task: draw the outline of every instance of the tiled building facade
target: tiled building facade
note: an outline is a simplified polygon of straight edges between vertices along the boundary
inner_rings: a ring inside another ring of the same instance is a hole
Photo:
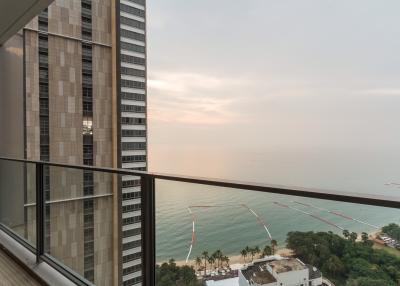
[[[136,170],[147,170],[146,49],[145,0],[55,0],[48,8],[30,22],[22,31],[23,42],[24,88],[24,150],[27,159],[82,165],[125,168]],[[139,178],[131,176],[116,176],[94,172],[44,167],[44,184],[46,200],[45,234],[46,242],[45,250],[54,257],[97,285],[141,285],[141,207]],[[25,231],[29,241],[35,241],[35,228],[30,227],[35,221],[34,184],[26,182],[25,217],[27,227]],[[28,169],[26,173],[26,181],[33,181],[33,175]]]

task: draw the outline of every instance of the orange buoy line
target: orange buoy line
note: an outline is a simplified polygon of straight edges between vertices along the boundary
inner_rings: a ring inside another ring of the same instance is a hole
[[[188,263],[192,250],[196,240],[196,236],[195,225],[196,217],[192,211],[193,208],[213,208],[232,207],[237,207],[239,206],[244,208],[248,210],[251,214],[255,216],[258,223],[262,225],[268,236],[269,240],[272,240],[272,236],[265,222],[255,211],[250,208],[245,204],[241,204],[237,205],[233,204],[227,204],[225,205],[197,205],[189,206],[187,209],[192,218],[192,238],[190,244],[189,250],[186,259],[186,263]]]
[[[332,222],[329,221],[325,219],[308,212],[292,207],[288,205],[283,204],[278,202],[274,202],[274,204],[284,208],[292,209],[293,210],[304,214],[314,218],[315,219],[319,220],[327,224],[339,229],[343,231],[345,229],[342,227],[337,225]]]
[[[294,203],[309,207],[323,211],[327,212],[334,215],[344,218],[348,220],[351,220],[362,224],[367,225],[376,229],[379,229],[379,227],[377,226],[361,220],[345,215],[342,213],[334,211],[332,211],[328,209],[316,206],[311,204],[299,202],[297,201],[291,201]]]

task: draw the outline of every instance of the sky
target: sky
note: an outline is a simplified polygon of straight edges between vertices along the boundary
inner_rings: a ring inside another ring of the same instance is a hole
[[[366,152],[395,152],[400,143],[399,121],[400,117],[400,30],[400,1],[338,0],[167,0],[147,0],[148,39],[148,103],[149,125],[149,166],[151,171],[220,177],[230,177],[227,164],[241,166],[248,160],[255,160],[267,152],[300,153],[316,150],[320,152],[362,150]],[[275,163],[264,160],[260,164],[264,166]]]

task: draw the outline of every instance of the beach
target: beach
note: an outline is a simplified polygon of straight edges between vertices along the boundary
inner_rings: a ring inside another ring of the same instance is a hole
[[[243,264],[251,262],[251,257],[247,257],[245,263],[242,255],[232,255],[227,257],[229,257],[229,263],[230,265],[237,264]],[[283,257],[288,257],[293,255],[293,251],[287,248],[279,248],[281,249],[277,249],[276,254],[277,254]],[[178,266],[182,266],[186,265],[195,267],[196,269],[196,265],[195,261],[196,257],[194,257],[194,258],[188,261],[188,263],[187,264],[185,260],[174,261],[177,265]],[[260,255],[257,255],[253,258],[256,259],[260,258]],[[158,262],[156,263],[161,264],[166,261],[162,261],[164,262]],[[203,262],[204,264],[204,259]]]
[[[247,263],[251,262],[251,257],[247,257],[245,262],[243,256],[239,255],[230,255],[229,258],[229,265],[243,265]],[[293,251],[291,249],[285,248],[278,248],[275,253],[283,257],[290,257],[294,255]],[[179,266],[185,266],[183,265],[193,266],[196,270],[196,262],[195,264],[196,257],[192,257],[186,264],[186,260],[179,260],[174,262]],[[372,231],[368,233],[369,239],[374,240],[377,234],[381,232],[380,228],[379,230]],[[357,241],[361,241],[361,234],[359,234],[357,240]],[[261,257],[260,255],[256,255],[253,259],[257,259]],[[161,264],[168,261],[160,261],[162,262],[157,262],[157,264]],[[202,258],[202,262],[204,265],[204,261]]]

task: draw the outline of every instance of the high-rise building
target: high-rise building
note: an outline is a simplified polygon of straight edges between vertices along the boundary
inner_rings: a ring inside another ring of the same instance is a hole
[[[24,120],[13,123],[19,125],[23,139],[18,147],[27,159],[76,164],[123,168],[147,171],[146,80],[146,0],[55,0],[51,5],[37,16],[21,31],[6,43],[7,51],[19,51],[23,56],[9,61],[10,65],[19,66],[9,83],[4,82],[2,88],[9,96],[20,98],[16,111]],[[46,200],[45,250],[97,285],[141,285],[141,217],[140,178],[132,176],[115,177],[90,171],[63,170],[44,166],[44,185]],[[34,205],[29,203],[35,192],[32,184],[26,183],[25,206],[25,220],[35,222]],[[24,89],[11,92],[9,86],[20,80]],[[25,229],[25,236],[35,240],[35,229]],[[33,181],[32,174],[25,169],[25,181]],[[107,197],[107,193],[120,194],[117,200]],[[112,210],[106,207],[107,203],[115,204]],[[110,220],[119,220],[119,225]]]
[[[123,168],[146,171],[147,167],[146,90],[146,45],[145,0],[121,0],[119,13],[117,46],[119,46],[118,53],[120,67],[119,104],[120,123],[119,128],[119,148],[120,160],[118,166]],[[141,252],[141,227],[140,178],[132,176],[123,176],[121,184],[122,190],[122,253],[123,285],[138,285],[141,281],[141,266],[140,262]]]

